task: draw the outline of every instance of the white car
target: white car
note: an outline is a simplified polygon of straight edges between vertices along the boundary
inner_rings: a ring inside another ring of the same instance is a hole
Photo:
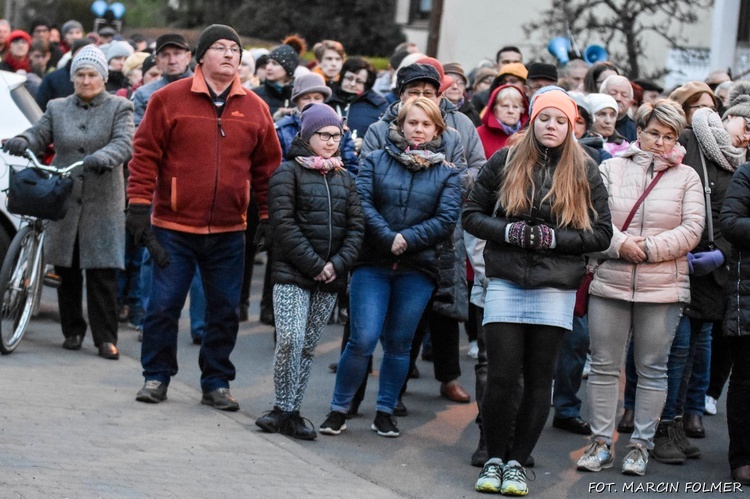
[[[27,77],[20,74],[4,71],[0,71],[0,108],[2,112],[2,119],[0,119],[0,140],[9,139],[26,130],[42,116],[42,112],[32,95],[23,87]],[[6,194],[9,174],[6,164],[24,164],[24,159],[10,156],[0,150],[1,159],[0,164],[0,262],[2,262],[11,240],[15,234],[20,221],[16,216],[9,213],[6,208]]]

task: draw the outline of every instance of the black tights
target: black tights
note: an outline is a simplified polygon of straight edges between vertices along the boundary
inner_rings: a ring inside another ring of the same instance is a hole
[[[484,435],[490,459],[497,456],[505,461],[514,460],[524,464],[532,452],[546,422],[550,409],[551,386],[558,354],[565,330],[555,326],[506,323],[490,323],[485,326],[485,338],[487,347],[488,367],[487,384],[481,410]],[[518,375],[523,370],[524,376],[524,387],[520,406],[513,400],[517,393]],[[515,432],[513,433],[516,406],[521,417],[515,423]]]

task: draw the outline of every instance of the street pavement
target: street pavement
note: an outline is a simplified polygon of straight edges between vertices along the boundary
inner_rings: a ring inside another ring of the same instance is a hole
[[[410,415],[399,419],[401,438],[382,438],[371,432],[380,352],[376,352],[376,368],[369,382],[361,417],[350,420],[341,436],[319,435],[315,442],[301,442],[279,435],[263,434],[253,421],[273,406],[272,358],[274,349],[272,327],[258,324],[259,285],[255,283],[249,323],[242,323],[232,360],[237,367],[237,378],[230,386],[242,409],[230,414],[200,404],[201,397],[197,359],[199,347],[191,345],[187,308],[182,315],[178,352],[180,371],[170,384],[167,402],[156,405],[138,403],[133,398],[143,383],[139,360],[140,348],[135,331],[124,325],[120,328],[120,361],[99,358],[88,334],[81,352],[63,350],[54,290],[45,289],[41,309],[15,353],[0,358],[0,498],[71,498],[338,497],[387,498],[391,497],[444,498],[480,497],[472,488],[480,469],[469,466],[469,458],[477,444],[476,403],[456,404],[440,398],[430,362],[418,361],[421,377],[410,381],[405,401]],[[708,438],[693,441],[704,451],[701,458],[676,467],[651,461],[646,477],[626,477],[619,473],[619,463],[626,452],[627,438],[618,438],[615,447],[616,467],[597,473],[579,473],[574,466],[588,439],[551,428],[551,417],[533,454],[537,464],[529,484],[530,496],[544,498],[600,496],[740,496],[748,493],[728,481],[726,411],[722,396],[718,415],[704,418]],[[318,427],[328,413],[335,377],[327,366],[338,359],[342,326],[330,324],[323,333],[301,413]],[[462,385],[474,395],[473,361],[466,356],[466,337],[462,334],[461,357]],[[262,267],[256,267],[256,277],[263,276]]]

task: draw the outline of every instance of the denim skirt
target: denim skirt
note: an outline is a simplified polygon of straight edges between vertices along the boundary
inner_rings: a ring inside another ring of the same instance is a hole
[[[558,327],[568,330],[572,329],[574,310],[576,295],[576,290],[563,290],[549,287],[543,288],[525,289],[512,282],[497,278],[489,278],[485,299],[483,325],[498,322],[546,325]]]

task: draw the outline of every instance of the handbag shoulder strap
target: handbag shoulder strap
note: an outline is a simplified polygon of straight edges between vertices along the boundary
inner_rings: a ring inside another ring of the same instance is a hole
[[[714,242],[714,235],[711,200],[711,192],[710,181],[703,152],[699,145],[699,150],[703,173],[704,179],[704,190],[706,201],[706,222],[708,233],[708,240],[710,245],[713,246]]]
[[[620,231],[625,232],[629,226],[635,214],[645,199],[661,178],[665,173],[666,169],[657,173],[657,174],[644,191],[633,207]]]

